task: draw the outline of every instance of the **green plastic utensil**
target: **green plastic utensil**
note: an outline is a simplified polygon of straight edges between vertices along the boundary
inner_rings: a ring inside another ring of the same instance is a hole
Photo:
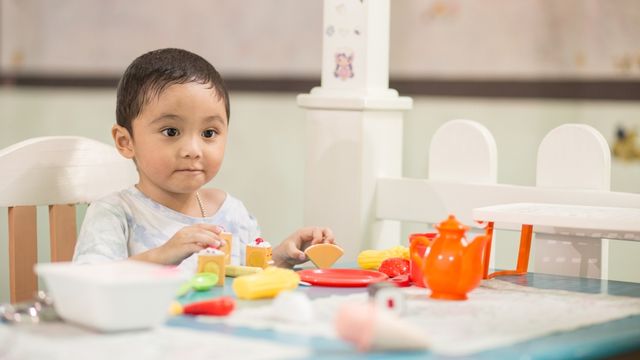
[[[194,290],[199,291],[206,291],[210,289],[217,284],[218,280],[218,275],[215,273],[197,273],[191,280],[191,286]]]

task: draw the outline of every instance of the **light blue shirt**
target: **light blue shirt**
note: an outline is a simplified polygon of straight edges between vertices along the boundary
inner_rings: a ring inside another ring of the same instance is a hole
[[[91,203],[87,210],[76,245],[73,261],[80,263],[97,263],[125,259],[129,257],[163,245],[167,241],[178,231],[184,227],[200,223],[206,223],[221,226],[233,235],[231,263],[239,265],[244,263],[246,245],[261,235],[256,219],[248,211],[241,201],[228,194],[218,211],[212,216],[204,218],[188,216],[159,204],[132,186],[132,187],[110,195]],[[182,261],[179,267],[195,273],[197,265],[197,253]]]

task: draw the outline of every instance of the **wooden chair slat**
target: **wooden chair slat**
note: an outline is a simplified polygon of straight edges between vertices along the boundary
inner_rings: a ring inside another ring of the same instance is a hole
[[[62,261],[72,261],[77,236],[76,229],[76,216],[75,205],[69,204],[64,205],[49,205],[49,212],[50,235],[51,253],[51,262]]]
[[[18,206],[8,208],[9,251],[10,281],[10,298],[12,303],[23,301],[32,298],[34,293],[37,289],[37,278],[33,270],[33,266],[37,261],[37,240],[36,217],[36,206]]]

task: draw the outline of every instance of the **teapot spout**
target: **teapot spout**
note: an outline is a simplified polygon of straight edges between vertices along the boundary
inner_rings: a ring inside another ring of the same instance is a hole
[[[486,245],[489,239],[489,237],[485,235],[481,235],[474,238],[468,245],[467,250],[470,254],[468,255],[475,258],[477,257],[482,259]]]

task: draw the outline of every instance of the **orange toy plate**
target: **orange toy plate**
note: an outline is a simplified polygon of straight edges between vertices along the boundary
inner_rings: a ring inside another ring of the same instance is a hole
[[[345,252],[338,246],[333,244],[326,243],[309,246],[305,251],[305,253],[314,264],[317,267],[322,269],[331,267]]]
[[[300,279],[313,285],[337,287],[364,287],[370,284],[386,280],[388,278],[386,274],[376,271],[371,270],[349,269],[306,269],[298,272]]]

